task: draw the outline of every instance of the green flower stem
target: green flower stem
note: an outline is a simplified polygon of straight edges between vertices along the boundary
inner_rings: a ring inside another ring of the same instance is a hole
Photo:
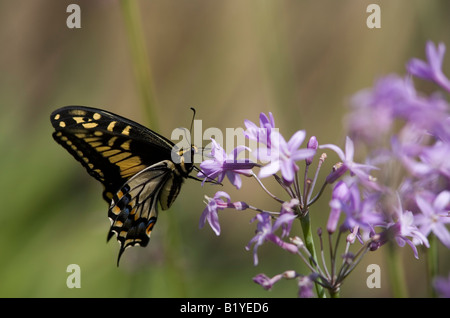
[[[158,130],[155,112],[156,104],[153,92],[153,85],[150,66],[148,62],[148,54],[146,48],[144,35],[142,29],[141,17],[139,11],[138,2],[134,0],[121,0],[120,2],[125,28],[129,42],[130,50],[134,72],[142,103],[142,107],[146,115],[149,126],[154,130]]]
[[[393,243],[389,243],[387,251],[388,251],[387,260],[388,267],[389,279],[390,284],[393,295],[396,298],[407,298],[408,296],[407,287],[404,274],[403,268],[403,264],[401,256],[397,247]]]
[[[311,229],[311,225],[309,216],[309,212],[305,216],[300,218],[301,225],[304,237],[304,241],[306,247],[310,253],[313,259],[317,261],[317,257],[316,250],[314,245],[313,234]],[[315,283],[315,286],[317,294],[319,298],[325,298],[325,293],[323,287],[321,286],[317,283]]]
[[[330,297],[333,298],[340,298],[340,293],[339,289],[335,290],[330,290]]]
[[[156,104],[153,92],[153,86],[150,66],[148,62],[148,55],[145,44],[145,39],[143,31],[141,19],[137,1],[133,0],[121,0],[120,2],[126,33],[129,40],[130,51],[137,85],[139,90],[143,112],[146,115],[149,126],[154,130],[158,130],[158,126],[156,112]],[[176,211],[171,211],[166,218],[166,231],[167,235],[164,248],[165,254],[165,266],[170,285],[172,286],[173,295],[177,297],[186,297],[187,293],[186,274],[180,262],[181,240],[177,221],[175,217]]]

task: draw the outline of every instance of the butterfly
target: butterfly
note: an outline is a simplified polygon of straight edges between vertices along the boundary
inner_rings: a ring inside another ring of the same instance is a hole
[[[193,145],[188,149],[179,148],[170,140],[147,128],[131,120],[101,109],[81,106],[66,106],[53,111],[50,118],[54,129],[53,138],[84,166],[89,174],[104,185],[103,197],[109,205],[108,214],[111,224],[108,234],[107,241],[116,234],[120,247],[117,264],[126,248],[137,245],[144,247],[149,243],[150,236],[158,216],[158,205],[164,210],[170,208],[180,191],[183,181],[188,178],[197,179],[189,175],[193,169],[200,171],[193,163],[194,156],[198,149]]]

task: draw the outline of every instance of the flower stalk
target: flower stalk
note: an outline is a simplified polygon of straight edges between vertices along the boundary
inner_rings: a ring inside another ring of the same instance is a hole
[[[120,4],[126,32],[129,43],[130,53],[139,94],[141,95],[142,108],[149,124],[154,130],[158,130],[156,119],[156,103],[153,88],[153,84],[150,65],[148,61],[148,56],[145,39],[142,26],[142,22],[137,2],[132,0],[121,0]]]
[[[306,215],[300,218],[300,221],[302,229],[305,242],[305,245],[311,255],[312,260],[316,260],[318,259],[315,247],[311,225],[309,213],[306,213]],[[325,298],[325,294],[324,290],[322,286],[316,282],[315,287],[317,294],[319,298]]]

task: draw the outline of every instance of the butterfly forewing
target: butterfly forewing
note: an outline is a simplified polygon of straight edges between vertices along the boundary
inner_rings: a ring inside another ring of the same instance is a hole
[[[192,165],[187,166],[173,163],[171,159],[174,145],[171,141],[143,126],[128,119],[100,109],[80,106],[67,106],[54,111],[51,115],[51,121],[55,131],[53,135],[54,139],[73,155],[86,169],[89,174],[101,182],[105,187],[103,197],[110,205],[108,215],[111,221],[111,227],[108,239],[115,233],[121,246],[119,257],[127,247],[135,245],[147,246],[151,231],[157,219],[159,201],[163,209],[169,208],[178,194],[182,183],[192,169]]]
[[[53,135],[54,139],[70,152],[87,170],[89,174],[101,182],[105,187],[104,198],[109,203],[112,196],[126,180],[138,172],[155,163],[170,158],[173,143],[150,130],[132,121],[117,115],[98,109],[76,106],[70,106],[59,109],[52,113],[51,120],[55,131]]]

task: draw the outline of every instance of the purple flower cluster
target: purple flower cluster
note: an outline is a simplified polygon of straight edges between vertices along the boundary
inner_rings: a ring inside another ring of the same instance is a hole
[[[416,91],[411,75],[434,82],[445,91],[450,92],[450,82],[441,69],[445,50],[444,43],[437,46],[430,42],[426,48],[427,61],[412,59],[407,66],[410,75],[404,78],[392,75],[379,79],[371,89],[364,90],[353,97],[351,111],[347,117],[348,133],[345,143],[345,151],[336,145],[328,144],[321,145],[313,135],[302,149],[307,133],[301,129],[286,140],[276,127],[272,113],[260,115],[259,125],[245,119],[245,137],[259,146],[255,150],[240,145],[229,154],[213,140],[210,158],[201,163],[199,177],[220,182],[227,178],[239,190],[242,186],[241,176],[254,178],[265,193],[280,204],[279,210],[275,212],[252,206],[242,201],[232,202],[230,195],[221,190],[211,198],[207,197],[207,204],[200,221],[200,228],[208,222],[215,233],[220,234],[218,210],[230,209],[255,211],[256,215],[251,221],[256,224],[256,233],[246,246],[246,250],[253,250],[254,265],[258,264],[258,248],[269,241],[302,259],[312,272],[308,276],[289,270],[270,278],[264,274],[257,275],[253,280],[267,290],[282,278],[298,280],[299,296],[311,297],[314,285],[319,296],[320,288],[327,288],[331,295],[338,291],[343,280],[359,262],[367,251],[375,251],[389,241],[395,241],[400,246],[407,244],[412,248],[414,257],[420,257],[416,245],[429,246],[428,236],[435,235],[445,247],[450,248],[450,233],[446,225],[450,223],[450,106],[440,92],[427,96]],[[332,267],[329,271],[323,257],[322,230],[318,231],[322,253],[322,265],[317,257],[311,236],[305,238],[306,245],[298,236],[290,237],[292,225],[295,219],[308,223],[311,206],[323,195],[325,186],[333,186],[330,202],[330,210],[326,227],[330,242],[334,233],[338,233],[334,247],[329,243]],[[318,155],[318,150],[330,150],[336,153],[340,160],[327,175],[321,187],[317,191],[316,182],[327,154]],[[273,177],[285,192],[286,198],[280,198],[269,191],[263,183],[263,179]],[[346,251],[342,256],[342,268],[336,269],[337,248],[341,237],[346,238]],[[246,150],[256,156],[257,162],[237,158]],[[356,241],[362,246],[354,254],[348,250]],[[357,158],[360,147],[367,155],[362,163]],[[316,172],[309,171],[315,161]]]
[[[378,166],[377,182],[380,186],[379,192],[397,199],[401,204],[378,204],[377,208],[385,214],[383,225],[390,234],[394,234],[399,244],[403,245],[407,236],[411,237],[411,241],[407,240],[413,248],[415,256],[419,257],[414,245],[421,244],[428,245],[427,236],[433,232],[446,247],[450,249],[450,234],[445,224],[450,223],[449,211],[450,207],[450,135],[450,106],[439,92],[427,97],[415,90],[411,76],[403,78],[391,75],[377,81],[372,89],[358,93],[353,100],[352,111],[348,117],[349,134],[356,144],[364,145],[369,152],[366,161]],[[410,75],[435,82],[445,91],[450,92],[450,82],[441,70],[446,46],[442,43],[436,46],[429,41],[426,46],[427,61],[413,59],[406,65]],[[393,176],[398,175],[394,183]]]

